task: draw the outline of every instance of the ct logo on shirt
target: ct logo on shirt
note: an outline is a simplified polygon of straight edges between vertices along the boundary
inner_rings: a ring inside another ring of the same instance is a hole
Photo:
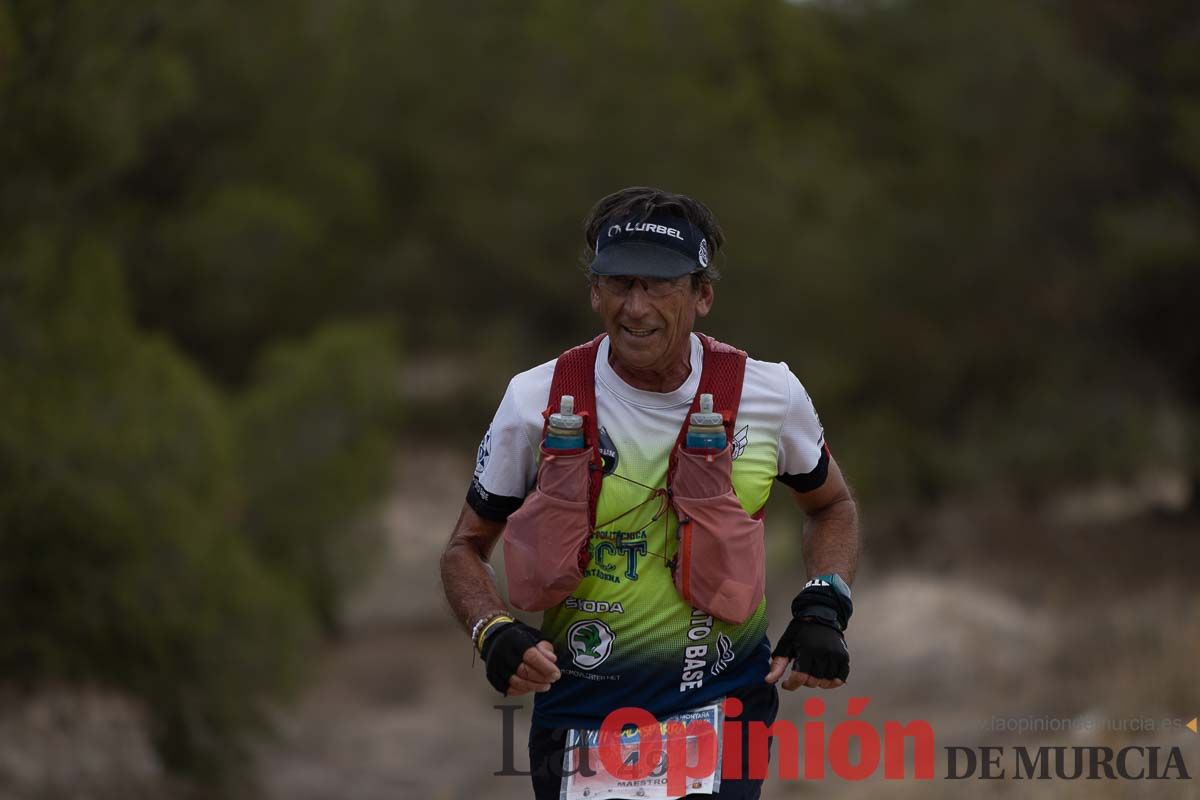
[[[577,622],[568,629],[567,641],[574,663],[582,669],[591,670],[605,661],[611,653],[615,636],[610,628],[602,620],[590,619]]]

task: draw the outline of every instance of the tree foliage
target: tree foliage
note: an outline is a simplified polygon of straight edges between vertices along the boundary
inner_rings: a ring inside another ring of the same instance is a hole
[[[98,682],[129,691],[150,709],[153,736],[166,765],[213,788],[230,787],[243,775],[250,735],[265,728],[269,707],[294,688],[315,630],[336,620],[351,569],[363,563],[345,557],[362,549],[385,476],[395,413],[396,351],[387,325],[337,325],[331,312],[301,320],[312,308],[296,307],[290,324],[267,313],[286,306],[287,272],[308,266],[317,218],[337,232],[336,219],[310,207],[312,198],[325,198],[332,210],[350,195],[330,190],[339,181],[358,193],[357,172],[325,164],[330,181],[295,191],[248,162],[244,181],[194,169],[186,150],[174,172],[162,159],[189,116],[211,108],[198,52],[232,54],[220,43],[222,23],[203,9],[140,3],[0,4],[0,344],[0,680],[32,687],[54,681]],[[263,350],[264,367],[253,382],[243,372]],[[282,344],[295,330],[312,336],[311,346]],[[220,335],[195,337],[196,319]],[[270,87],[263,84],[246,95],[255,104]],[[362,208],[347,204],[340,209],[360,221]],[[217,136],[215,122],[198,139]],[[180,214],[161,214],[178,200]],[[285,519],[299,508],[304,520]]]
[[[281,568],[296,581],[313,615],[329,630],[338,629],[340,602],[372,554],[374,526],[365,513],[383,493],[394,443],[377,433],[391,427],[396,415],[393,391],[395,363],[388,332],[372,325],[326,325],[308,341],[276,346],[264,355],[251,389],[240,399],[236,413],[242,482],[246,492],[245,524],[253,545],[265,561]]]
[[[233,522],[237,499],[233,432],[222,396],[166,339],[140,334],[130,325],[117,261],[105,246],[87,241],[69,247],[52,237],[28,242],[26,251],[9,263],[6,311],[14,332],[0,347],[0,528],[0,676],[29,685],[55,680],[96,681],[127,689],[153,709],[153,734],[168,765],[218,782],[238,773],[247,733],[262,726],[263,699],[277,696],[293,681],[308,624],[278,573],[252,557]]]

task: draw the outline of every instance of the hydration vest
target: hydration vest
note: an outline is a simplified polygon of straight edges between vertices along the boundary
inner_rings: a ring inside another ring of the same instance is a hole
[[[735,494],[731,481],[733,432],[745,374],[746,353],[698,333],[704,352],[699,387],[670,454],[665,494],[679,521],[676,531],[676,552],[670,563],[677,592],[690,606],[737,625],[752,616],[765,591],[765,548],[762,512],[748,515]],[[504,554],[510,602],[518,609],[537,612],[560,604],[579,584],[590,557],[589,544],[594,529],[603,473],[596,415],[594,369],[601,336],[565,352],[557,360],[544,416],[543,440],[550,415],[564,393],[575,397],[575,412],[584,418],[584,447],[577,450],[548,450],[542,445],[535,489],[508,519],[504,534]],[[700,394],[713,394],[714,410],[722,415],[727,445],[720,452],[691,452],[684,447],[690,414],[700,409]]]

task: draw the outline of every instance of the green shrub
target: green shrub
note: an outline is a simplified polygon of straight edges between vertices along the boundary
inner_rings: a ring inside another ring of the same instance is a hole
[[[307,628],[302,608],[284,584],[258,563],[237,529],[235,468],[228,405],[199,372],[163,340],[138,333],[129,322],[116,258],[98,243],[60,249],[50,233],[27,237],[19,252],[5,254],[3,307],[10,335],[0,341],[0,549],[0,678],[29,685],[54,680],[98,682],[122,688],[143,699],[151,713],[154,737],[168,766],[218,784],[237,775],[249,733],[263,724],[264,704],[294,683]]]
[[[396,357],[387,329],[362,323],[326,325],[306,340],[269,349],[259,364],[252,388],[239,400],[237,418],[239,466],[246,491],[245,529],[262,559],[292,581],[328,632],[337,630],[340,599],[375,550],[378,529],[365,513],[383,492],[394,443],[392,432],[396,406]]]

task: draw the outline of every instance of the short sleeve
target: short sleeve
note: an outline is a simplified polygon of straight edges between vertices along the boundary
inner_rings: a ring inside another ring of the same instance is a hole
[[[531,444],[529,422],[522,416],[514,379],[510,384],[478,449],[473,478],[467,496],[467,502],[480,517],[495,521],[503,521],[520,506],[536,481],[536,457]]]
[[[811,398],[795,375],[784,365],[787,373],[788,405],[780,429],[778,448],[778,480],[799,492],[807,492],[818,488],[824,484],[828,473],[829,453],[824,438],[823,429]]]

